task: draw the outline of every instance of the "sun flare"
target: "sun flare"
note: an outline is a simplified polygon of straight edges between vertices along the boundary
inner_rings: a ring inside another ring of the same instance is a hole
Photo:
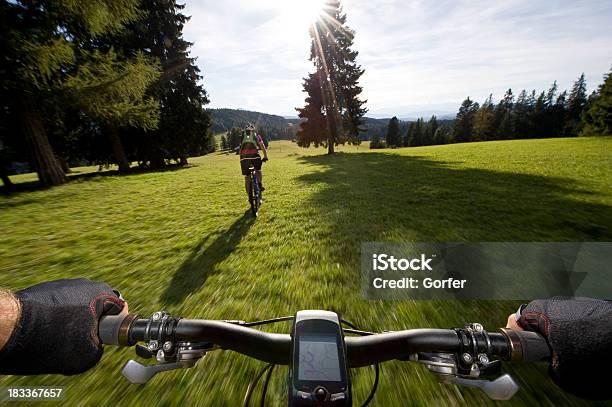
[[[275,8],[280,11],[282,18],[286,20],[287,24],[295,26],[297,28],[302,28],[315,22],[320,18],[325,6],[326,0],[265,0],[268,2]]]

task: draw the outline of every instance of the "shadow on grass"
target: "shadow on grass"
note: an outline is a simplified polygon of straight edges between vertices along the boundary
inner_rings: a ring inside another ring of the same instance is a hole
[[[81,173],[77,172],[66,174],[68,180],[67,184],[78,181],[85,181],[99,177],[127,177],[144,174],[152,173],[173,172],[197,166],[192,164],[186,165],[173,164],[162,168],[156,169],[152,169],[144,167],[131,167],[129,171],[125,173],[121,173],[117,170],[104,170],[92,172]],[[4,185],[0,186],[0,195],[9,196],[14,196],[23,193],[39,191],[54,188],[41,185],[37,179],[36,181],[18,182],[8,187]],[[24,201],[24,203],[28,203],[32,201]]]
[[[612,206],[581,200],[596,194],[580,188],[574,180],[469,168],[456,168],[453,163],[434,161],[423,158],[381,153],[341,153],[331,156],[314,156],[299,158],[300,162],[315,166],[315,171],[310,171],[298,179],[303,183],[323,186],[306,204],[313,205],[321,211],[322,221],[328,223],[335,242],[344,242],[329,247],[330,253],[338,262],[358,264],[359,244],[366,241],[604,241],[612,239]],[[346,244],[353,249],[347,258]]]
[[[194,248],[191,254],[176,271],[168,287],[161,297],[161,301],[167,304],[177,304],[182,302],[190,293],[198,291],[205,283],[208,277],[214,273],[217,265],[227,258],[233,251],[241,241],[255,221],[249,209],[225,231],[220,234],[208,245],[209,236],[202,239],[198,245]]]

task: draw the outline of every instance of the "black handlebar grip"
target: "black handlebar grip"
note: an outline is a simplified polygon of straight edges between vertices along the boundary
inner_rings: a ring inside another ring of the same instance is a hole
[[[551,356],[551,350],[545,338],[536,332],[514,330],[506,328],[502,328],[501,330],[508,342],[510,349],[509,356],[509,360],[513,361],[536,362],[549,360]]]
[[[131,330],[133,322],[141,317],[137,314],[120,314],[118,315],[105,316],[101,318],[99,323],[98,334],[103,344],[106,344],[120,346],[132,346],[137,342],[131,338]]]
[[[113,315],[105,316],[101,317],[98,327],[98,335],[103,344],[113,345],[120,346],[119,335],[121,326],[127,315],[125,314],[121,314],[119,315]]]

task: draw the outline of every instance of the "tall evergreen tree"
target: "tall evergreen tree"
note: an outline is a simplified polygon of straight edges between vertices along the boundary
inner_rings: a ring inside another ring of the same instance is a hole
[[[386,143],[387,147],[395,148],[396,147],[401,147],[401,139],[399,122],[398,118],[394,116],[394,117],[390,119],[387,130],[386,139]]]
[[[410,122],[406,135],[405,134],[403,145],[407,147],[412,145],[412,141],[414,137],[415,127],[415,122]]]
[[[302,147],[308,147],[312,144],[316,147],[326,144],[330,138],[330,132],[325,113],[325,108],[323,100],[323,93],[321,81],[321,76],[319,72],[309,74],[308,78],[304,79],[304,90],[307,94],[306,101],[306,105],[302,108],[296,108],[299,118],[303,119],[300,123],[297,135],[297,144]]]
[[[514,123],[513,125],[515,132],[517,138],[528,138],[530,133],[530,117],[533,110],[533,106],[530,95],[523,89],[519,94],[514,105]]]
[[[12,115],[20,117],[23,125],[21,133],[28,142],[35,167],[42,185],[57,185],[63,183],[66,179],[49,141],[44,114],[51,105],[74,105],[83,110],[88,108],[102,117],[114,116],[117,121],[131,121],[146,126],[155,127],[157,118],[157,105],[143,98],[141,90],[156,77],[157,68],[144,58],[136,58],[133,62],[122,60],[111,52],[92,51],[84,45],[95,39],[119,31],[128,23],[135,20],[139,12],[137,0],[112,1],[108,0],[75,2],[71,0],[37,1],[15,0],[0,3],[0,38],[3,55],[0,65],[1,97],[4,106]]]
[[[513,127],[514,120],[513,116],[514,100],[514,96],[512,90],[508,89],[495,109],[494,120],[496,131],[496,139],[511,139],[515,137],[514,126]]]
[[[584,72],[574,83],[567,99],[568,118],[566,132],[567,135],[577,135],[581,130],[581,123],[582,114],[587,104],[587,97],[586,78],[585,80]]]
[[[425,127],[423,118],[419,118],[414,124],[414,127],[410,145],[414,147],[415,146],[423,146],[424,139],[424,135]]]
[[[473,136],[475,140],[482,141],[492,139],[494,134],[493,120],[494,118],[494,107],[492,99],[492,94],[490,94],[488,98],[485,100],[476,113],[474,119]]]
[[[588,110],[583,114],[583,121],[584,125],[580,134],[582,136],[612,136],[612,70],[605,75],[604,81],[600,86],[589,104]]]
[[[186,165],[188,156],[205,154],[208,149],[210,135],[208,130],[211,122],[208,112],[203,108],[209,101],[206,92],[198,82],[202,79],[194,58],[189,57],[189,51],[192,43],[183,40],[183,27],[190,18],[183,14],[184,5],[177,4],[176,0],[142,0],[143,19],[135,22],[115,41],[122,44],[121,51],[130,57],[139,53],[144,53],[160,62],[164,74],[148,89],[148,95],[161,102],[159,128],[141,135],[138,147],[140,161],[148,161],[152,167],[164,166],[164,159],[175,159]]]
[[[479,108],[479,104],[477,102],[473,102],[468,96],[463,102],[456,116],[454,127],[454,134],[453,138],[455,142],[463,142],[472,141],[472,137],[475,115]]]
[[[329,155],[334,152],[334,146],[348,142],[355,144],[359,143],[359,135],[363,130],[363,117],[367,111],[364,107],[365,103],[360,97],[362,89],[359,85],[359,80],[364,71],[356,62],[358,52],[352,49],[355,33],[346,24],[347,18],[339,0],[326,0],[320,18],[311,26],[310,35],[312,40],[310,60],[314,63],[316,70],[316,76],[320,84],[319,91],[313,84],[310,77],[304,81],[304,90],[308,95],[305,108],[298,110],[306,120],[310,120],[310,113],[314,114],[313,120],[317,121],[320,117],[316,108],[310,108],[308,99],[320,98],[311,92],[320,92],[323,110],[321,114],[325,117],[327,126],[327,137],[324,142],[327,146]],[[317,140],[319,136],[304,134],[313,130],[308,126],[300,128],[302,140]]]
[[[434,136],[439,126],[438,123],[436,115],[432,115],[425,127],[423,142],[423,145],[430,145],[434,144]]]

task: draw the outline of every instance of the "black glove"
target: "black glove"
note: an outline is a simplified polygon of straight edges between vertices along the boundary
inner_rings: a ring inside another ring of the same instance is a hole
[[[262,162],[267,162],[268,161],[268,157],[264,157],[262,160]]]
[[[603,400],[612,399],[612,387],[610,383],[610,373],[606,371],[612,363],[612,302],[583,298],[556,298],[532,301],[522,311],[517,323],[525,329],[538,332],[546,338],[553,354],[549,372],[554,382],[566,391],[580,397],[595,400]]]
[[[14,293],[21,305],[21,316],[8,342],[0,352],[0,374],[24,375],[47,374],[58,374],[71,375],[84,372],[92,367],[100,360],[102,353],[102,346],[98,336],[98,323],[101,316],[121,313],[125,303],[109,285],[84,279],[65,279],[36,285]]]

